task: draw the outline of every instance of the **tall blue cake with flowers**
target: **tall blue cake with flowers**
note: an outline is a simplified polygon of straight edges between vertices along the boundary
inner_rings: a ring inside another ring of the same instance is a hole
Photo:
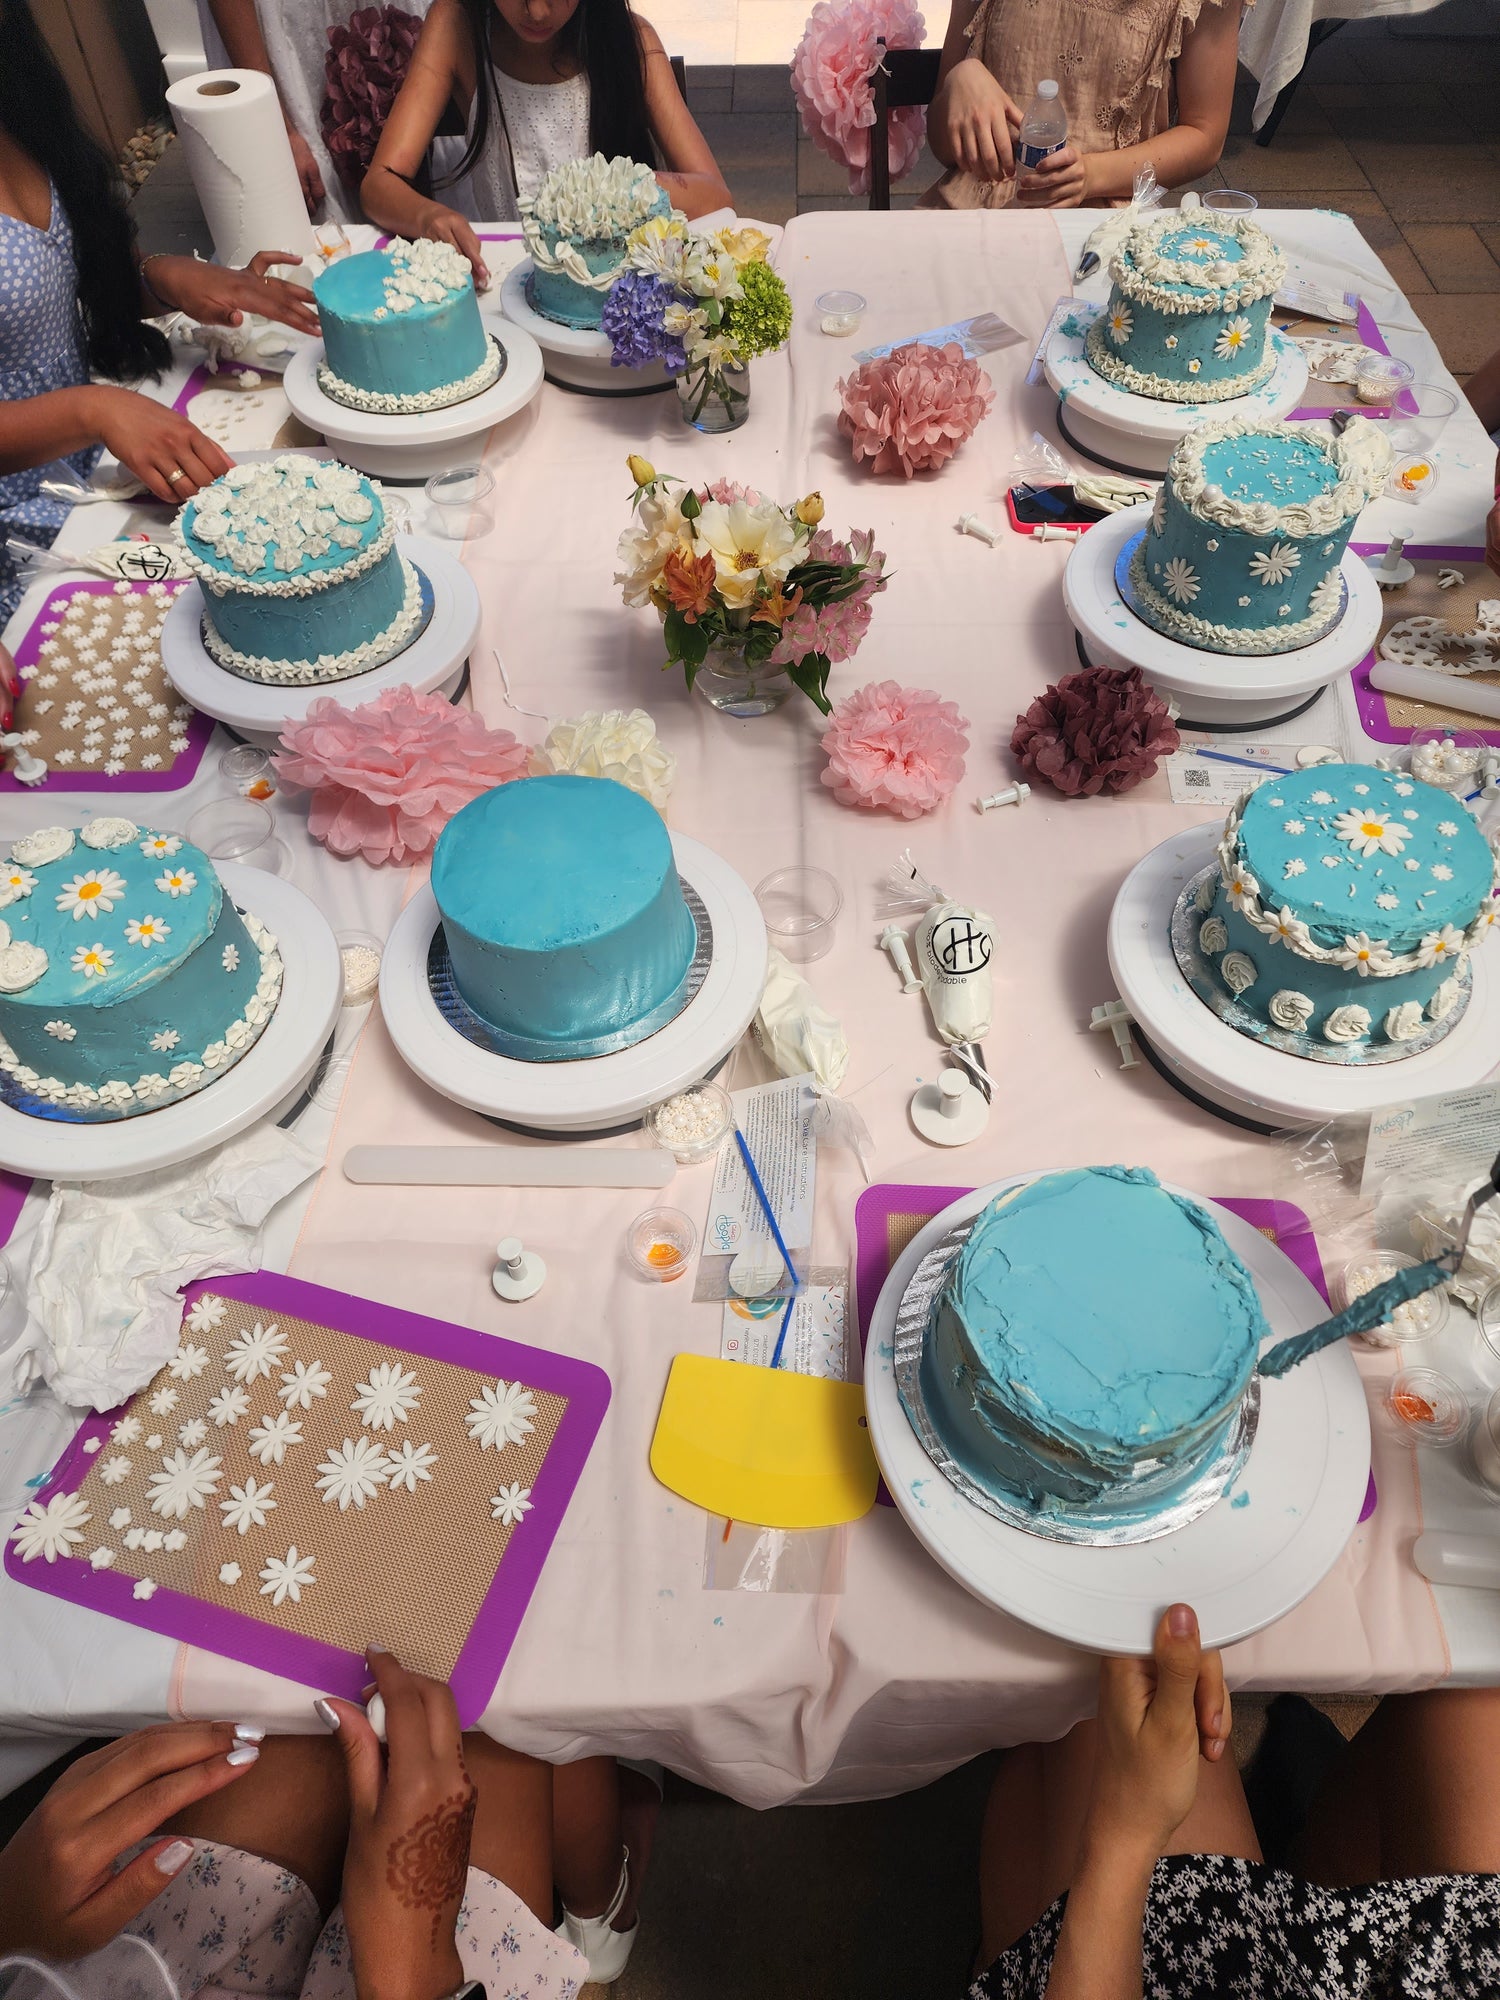
[[[45,828],[16,840],[0,874],[0,1057],[7,1100],[34,1114],[101,1122],[148,1112],[194,1094],[221,1079],[252,1047],[272,1017],[281,990],[282,968],[274,937],[229,900],[208,856],[175,834],[145,829],[121,817],[99,817],[79,829]]]
[[[382,248],[353,254],[328,266],[313,282],[325,354],[317,375],[319,387],[330,399],[357,410],[387,415],[429,412],[467,400],[495,382],[504,363],[500,350],[484,330],[468,260],[450,244],[425,239],[413,242],[398,237]]]
[[[268,684],[313,684],[351,678],[391,659],[417,634],[423,615],[418,573],[395,546],[394,531],[376,484],[346,465],[288,453],[273,460],[236,465],[185,505],[176,523],[185,561],[204,592],[204,646],[218,664],[239,677]]]
[[[669,214],[672,205],[651,168],[622,157],[609,159],[598,153],[587,159],[568,161],[544,177],[533,195],[519,200],[523,233],[533,266],[526,289],[535,312],[564,326],[597,331],[608,292],[626,266],[627,242],[633,230],[652,218]]]
[[[1372,1048],[1397,1053],[1427,1044],[1463,998],[1469,954],[1500,920],[1496,858],[1472,817],[1452,795],[1402,775],[1359,764],[1325,764],[1266,781],[1243,797],[1226,824],[1215,873],[1200,889],[1198,948],[1236,1007],[1226,1016],[1242,1033],[1297,1054],[1327,1050],[1356,1061]]]
[[[1132,227],[1110,262],[1111,289],[1105,309],[1089,326],[1085,353],[1095,372],[1117,387],[1149,398],[1184,404],[1209,403],[1242,396],[1261,384],[1274,372],[1275,354],[1268,350],[1269,319],[1275,292],[1285,274],[1284,257],[1254,220],[1174,212]]]
[[[1163,1189],[1148,1169],[1111,1166],[1045,1174],[982,1210],[933,1303],[919,1366],[921,1392],[932,1427],[954,1462],[983,1492],[1041,1516],[1088,1508],[1124,1520],[1159,1511],[1210,1462],[1233,1424],[1268,1329],[1253,1282],[1209,1214],[1196,1203]]]
[[[1340,565],[1358,515],[1385,483],[1390,451],[1376,424],[1356,417],[1340,435],[1323,425],[1213,420],[1189,429],[1174,452],[1147,529],[1130,560],[1131,603],[1140,618],[1168,636],[1201,650],[1258,656],[1295,649],[1324,636],[1342,616],[1343,594]]]

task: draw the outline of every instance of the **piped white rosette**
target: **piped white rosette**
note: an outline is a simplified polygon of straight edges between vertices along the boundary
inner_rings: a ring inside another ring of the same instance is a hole
[[[1156,247],[1159,237],[1182,232],[1185,226],[1181,213],[1169,213],[1138,224],[1130,230],[1109,264],[1111,282],[1129,297],[1168,315],[1192,316],[1235,311],[1274,294],[1286,276],[1286,258],[1253,218],[1213,216],[1213,234],[1237,240],[1243,253],[1238,261],[1223,259],[1211,262],[1171,257]]]
[[[389,519],[383,519],[377,535],[364,547],[364,528],[378,505],[373,487],[351,467],[286,453],[272,460],[235,466],[178,513],[176,527],[186,565],[204,588],[216,596],[232,591],[268,596],[309,595],[336,581],[348,581],[374,567],[395,539]],[[313,571],[305,566],[336,548],[351,550],[349,561]],[[257,577],[269,560],[277,576]],[[201,554],[198,545],[213,550],[218,563]]]
[[[656,211],[662,191],[652,168],[621,157],[609,159],[597,153],[587,159],[569,161],[546,176],[533,196],[520,198],[518,206],[526,248],[538,270],[563,275],[586,289],[607,293],[625,265],[625,238]],[[618,244],[619,258],[606,269],[592,269],[577,246],[581,243],[597,248]],[[556,240],[549,245],[546,232],[550,230]]]

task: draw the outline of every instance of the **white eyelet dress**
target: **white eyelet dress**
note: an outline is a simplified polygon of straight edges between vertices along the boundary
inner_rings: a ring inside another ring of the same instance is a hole
[[[582,74],[544,86],[520,81],[491,66],[506,121],[504,134],[493,121],[485,152],[468,176],[451,188],[435,190],[436,195],[476,222],[517,220],[517,194],[531,196],[547,173],[570,160],[589,156],[589,85]],[[473,108],[468,126],[472,132]]]

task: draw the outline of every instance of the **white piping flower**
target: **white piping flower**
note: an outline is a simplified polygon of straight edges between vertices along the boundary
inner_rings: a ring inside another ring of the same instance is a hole
[[[1364,932],[1353,935],[1345,935],[1342,946],[1335,949],[1331,955],[1332,962],[1344,969],[1356,971],[1360,977],[1391,972],[1395,962],[1387,945],[1380,941],[1372,941]]]
[[[1440,964],[1450,962],[1461,954],[1465,942],[1463,933],[1451,924],[1445,924],[1441,929],[1427,934],[1421,939],[1417,952],[1417,963],[1420,968],[1427,969]]]
[[[1410,835],[1405,826],[1373,810],[1348,809],[1335,818],[1333,830],[1337,838],[1345,842],[1359,855],[1367,858],[1379,852],[1393,857],[1399,856]]]
[[[116,871],[106,868],[75,875],[57,894],[56,906],[59,911],[71,915],[75,922],[86,916],[92,921],[101,913],[110,914],[126,892],[126,882]]]

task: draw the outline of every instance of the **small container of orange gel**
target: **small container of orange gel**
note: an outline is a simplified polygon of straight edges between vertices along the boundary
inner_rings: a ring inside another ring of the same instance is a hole
[[[678,1279],[688,1271],[697,1241],[697,1227],[686,1214],[672,1208],[662,1207],[645,1211],[632,1223],[626,1239],[627,1254],[634,1269],[647,1280],[669,1282]]]

